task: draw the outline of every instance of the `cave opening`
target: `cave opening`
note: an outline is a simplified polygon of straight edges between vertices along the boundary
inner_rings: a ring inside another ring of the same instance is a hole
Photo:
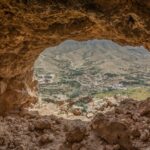
[[[112,49],[110,45],[108,47],[104,44],[94,46],[95,41],[89,41],[89,46],[85,42],[81,42],[84,46],[71,51],[64,56],[56,49],[64,44],[63,43],[57,47],[53,47],[68,39],[71,39],[80,41],[92,39],[109,39],[119,44],[125,45],[140,46],[141,44],[150,51],[150,0],[121,0],[54,0],[0,0],[0,16],[1,20],[0,27],[0,37],[1,35],[0,46],[0,149],[13,150],[21,149],[26,150],[47,150],[51,149],[56,150],[111,150],[133,150],[137,149],[142,150],[150,150],[150,98],[145,99],[149,93],[149,53],[144,50],[143,47],[125,47]],[[47,56],[51,56],[50,63],[43,63],[42,67],[37,63],[40,73],[37,74],[38,68],[34,68],[35,73],[35,77],[39,82],[39,88],[38,92],[39,102],[31,108],[31,104],[37,103],[36,90],[37,92],[37,83],[33,78],[33,64],[38,56],[43,58],[41,62],[46,60]],[[49,47],[54,50],[48,55],[43,54],[39,55],[42,51]],[[73,47],[75,41],[69,41]],[[59,66],[57,76],[56,73],[57,65]],[[42,70],[48,67],[48,72]],[[81,53],[82,51],[85,57],[81,57]],[[58,52],[57,57],[55,52]],[[67,51],[63,49],[64,53]],[[120,101],[125,98],[127,99]]]
[[[93,116],[95,112],[100,111],[108,111],[112,109],[114,105],[118,105],[122,101],[126,99],[144,100],[148,97],[150,97],[150,64],[148,63],[150,58],[150,53],[143,47],[122,46],[115,43],[109,40],[96,40],[92,40],[84,41],[80,42],[72,40],[68,40],[64,42],[57,46],[49,48],[43,51],[37,59],[34,65],[34,77],[38,82],[38,95],[39,101],[36,105],[36,108],[38,108],[42,114],[53,113],[60,116],[77,116],[89,118]],[[110,106],[108,106],[110,102]]]

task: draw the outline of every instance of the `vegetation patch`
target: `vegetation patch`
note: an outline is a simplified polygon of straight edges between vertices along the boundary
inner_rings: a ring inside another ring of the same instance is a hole
[[[112,90],[111,89],[106,91],[102,91],[102,92],[96,94],[95,97],[98,98],[113,97],[111,96],[120,95],[127,96],[127,97],[139,100],[143,100],[147,98],[148,97],[150,97],[150,88],[148,87],[130,87],[125,90],[124,89]]]

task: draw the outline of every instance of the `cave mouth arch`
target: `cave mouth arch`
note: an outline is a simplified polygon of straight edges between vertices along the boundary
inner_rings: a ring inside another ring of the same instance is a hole
[[[57,46],[45,49],[39,56],[35,62],[34,67],[34,76],[38,83],[38,96],[40,100],[36,106],[43,104],[45,105],[47,104],[50,106],[41,108],[40,112],[44,111],[44,113],[52,113],[52,107],[55,114],[56,115],[63,113],[78,113],[73,111],[81,108],[79,117],[81,114],[86,114],[88,110],[88,106],[96,100],[108,99],[111,101],[111,97],[122,100],[127,98],[131,98],[139,100],[143,100],[150,96],[149,91],[150,78],[148,77],[150,73],[150,65],[147,61],[150,59],[150,55],[148,51],[143,47],[122,46],[115,43],[109,40],[96,40],[91,40],[79,42],[78,41],[70,40],[65,41]],[[61,110],[64,106],[69,104],[70,108],[65,108]],[[71,105],[70,103],[71,100],[75,105]],[[51,111],[47,112],[49,108]]]
[[[25,1],[23,0],[2,0],[0,3],[1,11],[0,15],[1,21],[1,31],[0,33],[1,37],[0,44],[1,42],[0,51],[0,115],[11,110],[21,109],[25,106],[29,106],[31,103],[36,101],[36,97],[34,95],[34,91],[36,91],[36,84],[32,79],[33,75],[32,68],[35,60],[44,49],[48,47],[57,45],[63,41],[69,39],[79,40],[79,41],[98,38],[99,39],[109,39],[121,44],[126,45],[138,46],[142,44],[145,48],[150,49],[150,38],[149,9],[150,5],[149,0],[145,0],[141,1],[137,0],[110,1],[98,0],[74,0],[76,1],[68,0],[59,0],[55,1],[49,0],[44,1],[38,0]]]

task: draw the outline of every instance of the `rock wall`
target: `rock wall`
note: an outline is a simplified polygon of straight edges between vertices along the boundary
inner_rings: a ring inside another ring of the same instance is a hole
[[[110,39],[120,44],[127,45],[143,45],[148,49],[150,49],[150,0],[75,0],[1,0],[0,3],[0,71],[0,114],[16,109],[19,109],[24,106],[28,106],[32,102],[36,102],[36,95],[34,91],[36,91],[36,83],[33,79],[32,71],[34,62],[40,53],[47,47],[56,45],[67,39],[81,40],[96,39]]]

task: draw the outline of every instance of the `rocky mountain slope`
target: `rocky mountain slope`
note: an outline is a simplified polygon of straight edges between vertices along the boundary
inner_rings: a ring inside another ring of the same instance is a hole
[[[111,41],[103,40],[97,40],[81,42],[74,41],[66,41],[58,46],[51,48],[46,49],[39,57],[36,61],[34,66],[36,79],[39,81],[39,94],[44,98],[49,98],[54,100],[61,99],[77,98],[85,96],[90,96],[94,97],[99,94],[108,91],[106,95],[111,93],[115,95],[116,93],[121,94],[124,92],[127,95],[132,95],[136,92],[142,89],[140,97],[135,97],[138,99],[144,99],[149,95],[148,89],[150,85],[150,54],[147,50],[142,47],[121,46]],[[142,90],[146,93],[143,98]]]
[[[75,68],[80,68],[87,64],[86,63],[91,62],[91,64],[89,63],[89,68],[93,66],[94,65],[99,68],[103,69],[102,72],[109,72],[107,71],[114,72],[120,71],[124,72],[119,68],[123,67],[122,68],[128,69],[128,67],[136,67],[138,64],[141,68],[145,69],[143,68],[149,69],[149,63],[150,54],[148,51],[141,47],[121,46],[111,41],[103,40],[94,40],[82,42],[73,41],[69,40],[70,41],[66,41],[58,46],[46,49],[39,57],[38,61],[36,61],[36,66],[43,69],[47,73],[50,69],[50,72],[55,72],[54,68],[59,71],[60,69],[64,69],[64,68],[60,66],[61,60],[62,62],[69,61],[65,63],[71,64],[70,65],[70,67]]]

